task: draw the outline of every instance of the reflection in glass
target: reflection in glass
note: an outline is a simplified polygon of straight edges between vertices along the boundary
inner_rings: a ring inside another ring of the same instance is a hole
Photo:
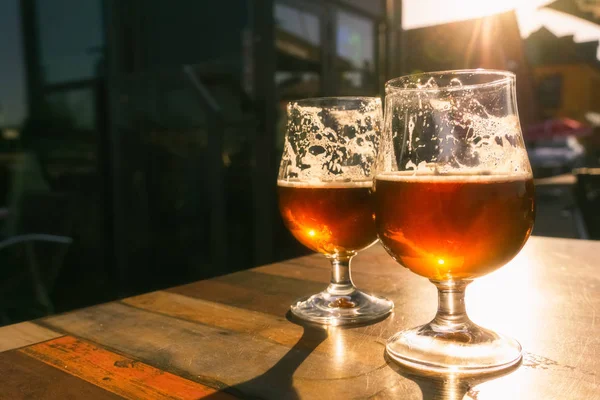
[[[299,9],[279,3],[275,4],[275,19],[278,31],[282,31],[291,35],[314,46],[320,46],[320,26],[319,19],[314,15]]]
[[[94,130],[96,121],[95,102],[94,92],[92,88],[86,88],[84,89],[77,89],[66,91],[54,92],[46,96],[46,100],[51,113],[55,119],[67,121],[69,126],[76,129],[87,130]]]
[[[427,373],[400,367],[391,362],[390,366],[400,375],[416,383],[421,391],[423,400],[464,400],[471,399],[476,400],[484,383],[492,381],[512,373],[520,367],[518,365],[496,372],[472,374],[448,373],[441,374]],[[494,393],[500,398],[505,399],[514,398],[514,387],[496,389]]]
[[[102,2],[97,0],[36,0],[40,47],[43,70],[44,83],[49,84],[88,79],[97,77],[99,65],[103,58],[104,39],[103,28]]]
[[[464,297],[466,287],[474,279],[502,267],[520,251],[531,233],[534,219],[534,189],[531,169],[523,141],[516,107],[515,78],[513,73],[478,70],[466,70],[414,75],[395,79],[386,84],[386,121],[375,181],[375,207],[377,231],[383,246],[394,259],[413,272],[429,279],[438,288],[439,300],[438,311],[434,319],[428,324],[398,333],[389,340],[386,351],[395,360],[412,368],[433,371],[489,371],[503,369],[521,360],[521,346],[517,341],[480,327],[470,321],[466,313]]]
[[[286,108],[287,101],[310,97],[317,97],[323,95],[321,77],[323,67],[321,54],[322,52],[321,21],[317,15],[298,8],[279,3],[275,3],[276,45],[277,54],[275,80],[277,95],[279,99],[276,145],[277,150],[282,151],[287,123]]]
[[[337,46],[337,54],[338,58],[336,67],[338,76],[338,86],[341,94],[365,94],[365,92],[374,92],[376,88],[375,63],[375,51],[374,47],[375,43],[373,21],[356,15],[341,11],[337,11],[337,36],[336,40]]]
[[[380,137],[381,103],[378,98],[333,98],[307,99],[288,104],[288,127],[278,179],[280,210],[285,224],[296,239],[309,248],[323,254],[331,261],[332,267],[331,283],[325,291],[299,300],[291,306],[292,312],[300,318],[313,322],[332,325],[340,325],[364,322],[384,317],[392,310],[394,304],[389,300],[364,293],[356,289],[351,279],[350,268],[351,259],[361,250],[370,246],[377,240],[373,218],[371,191],[374,164]]]
[[[311,13],[279,3],[275,7],[277,70],[275,78],[280,98],[294,99],[319,95],[320,91],[320,78],[322,66],[321,61],[321,24],[319,18]]]

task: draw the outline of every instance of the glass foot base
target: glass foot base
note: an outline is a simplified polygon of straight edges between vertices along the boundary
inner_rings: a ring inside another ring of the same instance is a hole
[[[395,361],[409,368],[425,372],[429,372],[477,374],[504,370],[520,362],[522,358],[522,347],[517,341],[478,326],[471,322],[449,327],[439,325],[432,321],[431,323],[415,328],[397,333],[389,339],[386,348],[387,354]]]
[[[336,326],[366,323],[383,318],[391,312],[394,306],[393,302],[385,298],[368,294],[355,290],[350,293],[345,295],[334,295],[326,291],[307,297],[299,299],[290,308],[292,313],[297,317],[307,321],[320,324]]]

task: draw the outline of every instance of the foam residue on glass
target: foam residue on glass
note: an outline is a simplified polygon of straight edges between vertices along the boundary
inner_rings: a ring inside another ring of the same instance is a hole
[[[393,160],[403,160],[398,165],[400,170],[410,171],[427,174],[450,174],[470,172],[480,174],[492,171],[496,174],[516,174],[531,175],[530,166],[524,153],[526,151],[521,138],[521,128],[516,110],[507,109],[507,97],[512,95],[510,85],[463,86],[459,78],[454,78],[445,86],[438,86],[435,78],[431,77],[424,83],[419,81],[407,83],[405,92],[399,87],[386,88],[386,131],[391,132],[393,145],[382,148],[379,160],[387,165],[396,164]],[[491,97],[497,99],[484,107],[477,99],[483,92],[488,99]]]
[[[373,176],[372,166],[379,149],[381,111],[380,100],[376,98],[360,99],[356,105],[342,102],[338,105],[325,107],[305,106],[295,101],[288,105],[288,128],[279,179],[280,183],[299,181],[305,183],[318,184],[350,181],[371,180]]]

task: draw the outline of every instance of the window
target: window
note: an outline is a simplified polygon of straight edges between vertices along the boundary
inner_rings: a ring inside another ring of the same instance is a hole
[[[375,30],[372,20],[342,11],[337,11],[337,58],[336,63],[338,79],[338,87],[341,94],[354,94],[359,95],[374,94],[376,90],[375,45]]]
[[[36,0],[38,33],[40,46],[40,59],[44,84],[52,84],[93,78],[98,75],[98,70],[103,58],[104,39],[102,25],[103,21],[101,1],[97,0]],[[64,16],[66,11],[70,17]]]

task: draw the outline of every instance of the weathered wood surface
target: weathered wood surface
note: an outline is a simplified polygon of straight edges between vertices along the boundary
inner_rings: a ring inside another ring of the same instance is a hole
[[[26,346],[55,338],[63,335],[46,328],[32,322],[24,322],[4,327],[0,329],[0,352]]]
[[[436,309],[436,290],[429,282],[400,267],[377,245],[355,258],[353,280],[362,289],[382,294],[396,301],[395,313],[382,322],[352,329],[310,327],[288,318],[288,306],[295,298],[321,290],[329,279],[328,261],[314,255],[162,291],[150,293],[37,321],[0,328],[0,399],[97,399],[232,399],[236,398],[303,399],[350,398],[375,399],[600,399],[600,297],[600,242],[532,238],[520,255],[506,267],[473,283],[467,292],[468,311],[475,322],[518,338],[527,352],[523,364],[503,376],[458,377],[454,376],[417,376],[385,359],[384,341],[396,331],[429,321]]]

